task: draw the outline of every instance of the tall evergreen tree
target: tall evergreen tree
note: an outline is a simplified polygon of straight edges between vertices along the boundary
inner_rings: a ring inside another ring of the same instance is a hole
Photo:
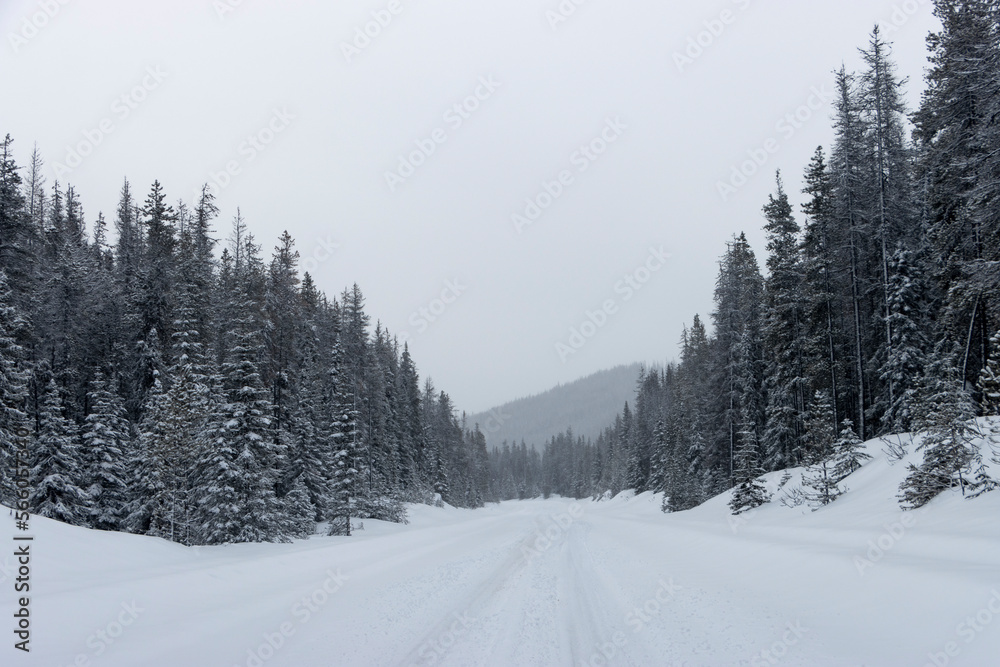
[[[763,379],[763,360],[761,343],[763,288],[763,281],[756,258],[743,233],[730,244],[721,264],[715,291],[716,308],[712,315],[715,326],[716,369],[713,373],[718,430],[710,447],[708,466],[722,483],[716,492],[735,484],[735,455],[744,404],[750,420],[756,425],[762,425],[765,420],[762,387]]]
[[[810,353],[805,324],[806,305],[803,299],[804,276],[799,250],[799,227],[792,215],[792,209],[779,174],[777,178],[777,190],[764,208],[765,227],[768,237],[768,277],[765,284],[766,312],[763,327],[764,343],[769,351],[765,385],[767,399],[766,420],[762,441],[768,468],[780,469],[801,463],[806,454],[803,449],[804,418],[810,381],[806,374]]]
[[[981,404],[983,413],[988,416],[1000,416],[1000,330],[991,338],[991,354],[986,365],[981,372],[978,387],[982,397]]]
[[[118,530],[122,527],[123,515],[128,499],[128,472],[126,468],[130,443],[129,427],[122,401],[100,371],[91,383],[88,401],[90,412],[86,418],[82,433],[83,457],[86,466],[87,492],[91,502],[89,525],[100,530]]]
[[[404,344],[399,367],[397,393],[399,398],[400,446],[400,463],[403,474],[401,480],[403,487],[415,492],[428,481],[422,472],[426,469],[426,453],[424,445],[421,400],[417,370],[409,350],[408,345]]]
[[[771,498],[760,479],[764,472],[760,462],[759,443],[757,437],[758,428],[748,408],[744,406],[734,467],[734,476],[736,483],[729,506],[734,516],[754,509],[768,502]]]
[[[187,455],[188,433],[185,427],[184,406],[178,402],[179,394],[165,388],[159,372],[156,372],[153,386],[149,392],[144,418],[140,426],[131,466],[133,470],[132,499],[129,504],[126,525],[131,532],[182,542],[189,541],[188,503],[185,470],[188,460]]]
[[[5,273],[0,269],[0,464],[5,472],[0,478],[0,501],[12,506],[15,492],[13,473],[16,451],[29,433],[30,425],[26,411],[29,374],[26,367],[27,351],[16,341],[24,336],[29,324],[17,307]]]
[[[226,337],[229,346],[221,370],[225,398],[208,431],[218,434],[218,448],[233,458],[217,463],[214,472],[224,477],[216,482],[209,481],[210,488],[218,485],[222,492],[219,504],[210,496],[200,501],[209,511],[218,506],[237,513],[222,520],[233,531],[229,534],[213,533],[213,541],[252,542],[282,540],[282,513],[275,489],[277,471],[281,470],[283,453],[279,444],[275,442],[272,426],[273,407],[263,382],[259,363],[264,357],[263,328],[260,299],[263,293],[264,278],[257,247],[250,235],[245,235],[242,248],[234,248],[234,255],[240,260],[234,267],[234,281],[228,288],[232,312],[240,313],[229,324]]]
[[[168,338],[171,332],[172,317],[170,311],[175,272],[175,255],[177,244],[177,228],[178,216],[174,208],[166,203],[166,195],[159,181],[154,182],[141,210],[142,216],[140,220],[144,234],[144,253],[142,263],[141,311],[143,331],[155,329]]]
[[[991,150],[985,138],[995,116],[991,106],[1000,93],[996,72],[1000,67],[995,10],[987,0],[935,0],[934,11],[943,29],[929,36],[930,62],[921,107],[914,116],[919,153],[920,177],[923,183],[929,242],[935,259],[930,265],[942,300],[939,323],[942,333],[965,341],[962,363],[965,381],[972,383],[986,359],[986,347],[989,334],[991,300],[988,295],[999,287],[995,281],[985,280],[976,267],[987,258],[986,232],[990,215],[983,216],[982,175]]]
[[[29,290],[33,269],[33,259],[32,245],[35,238],[35,233],[22,190],[22,179],[12,153],[13,141],[9,134],[0,143],[0,272],[4,272],[11,283],[10,288],[14,290],[19,307],[26,305],[23,300]]]
[[[849,320],[851,383],[850,392],[853,397],[851,413],[863,437],[870,431],[866,417],[869,403],[867,357],[868,324],[871,313],[866,298],[871,282],[866,274],[863,251],[867,244],[869,228],[869,212],[865,208],[864,129],[858,97],[856,78],[842,67],[836,75],[837,92],[834,127],[836,139],[831,158],[831,173],[833,184],[833,227],[839,240],[839,260],[837,266],[845,273]]]
[[[890,274],[888,294],[889,316],[892,345],[886,349],[886,356],[879,372],[884,385],[895,387],[891,397],[885,396],[881,403],[886,405],[883,421],[883,430],[890,433],[901,433],[909,430],[914,420],[918,391],[918,383],[924,369],[926,351],[928,344],[925,332],[929,329],[929,323],[925,321],[925,290],[909,253],[900,247],[890,261]]]
[[[33,463],[30,476],[31,484],[31,493],[28,501],[35,514],[79,526],[88,524],[90,499],[84,487],[86,471],[79,444],[79,431],[76,425],[64,415],[63,400],[55,381],[51,379],[46,386],[40,416],[39,430],[33,450]]]
[[[912,189],[911,154],[906,138],[905,126],[907,113],[903,100],[904,81],[897,78],[889,44],[882,39],[879,27],[875,26],[867,49],[860,51],[868,70],[862,75],[859,99],[862,113],[867,126],[866,140],[871,168],[869,206],[872,229],[879,248],[877,277],[881,299],[878,310],[882,331],[877,348],[882,359],[892,358],[894,354],[893,313],[890,294],[892,279],[892,254],[898,245],[911,242],[920,235],[916,226],[915,198]],[[894,377],[883,375],[885,395],[888,405],[896,404],[898,391]]]
[[[806,217],[802,246],[803,294],[807,354],[806,371],[816,389],[828,391],[832,401],[835,423],[839,422],[844,381],[845,338],[843,321],[844,283],[838,265],[837,236],[833,227],[834,215],[833,185],[823,149],[819,147],[815,153],[806,171],[804,193],[810,198],[801,208]]]

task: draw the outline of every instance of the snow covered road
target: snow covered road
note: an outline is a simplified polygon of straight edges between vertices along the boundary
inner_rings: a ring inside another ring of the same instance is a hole
[[[32,653],[3,648],[3,665],[298,667],[349,665],[992,665],[1000,653],[1000,540],[995,524],[998,498],[984,498],[974,506],[948,497],[926,511],[902,515],[883,502],[882,515],[859,493],[822,517],[773,506],[733,524],[718,499],[688,514],[664,516],[654,495],[596,503],[561,500],[511,502],[477,511],[414,507],[409,527],[371,522],[353,538],[315,538],[290,545],[248,545],[187,549],[149,538],[90,532],[35,518]],[[11,619],[9,596],[4,595],[4,617]]]

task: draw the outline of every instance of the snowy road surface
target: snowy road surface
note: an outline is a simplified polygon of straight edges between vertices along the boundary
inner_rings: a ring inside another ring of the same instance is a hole
[[[859,492],[822,516],[773,505],[732,525],[718,499],[688,514],[664,516],[651,494],[599,503],[562,500],[511,502],[477,511],[415,507],[408,527],[371,522],[353,538],[317,538],[288,545],[248,545],[187,549],[154,539],[86,531],[36,518],[33,548],[32,653],[25,655],[3,646],[2,665],[301,667],[347,665],[996,665],[1000,657],[1000,538],[995,527],[1000,498],[986,498],[974,505],[948,497],[921,511],[903,515],[889,502],[876,502]],[[4,617],[11,626],[11,595],[4,593]]]

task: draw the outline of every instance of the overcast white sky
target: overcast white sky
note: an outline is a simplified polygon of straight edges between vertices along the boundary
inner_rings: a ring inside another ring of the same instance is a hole
[[[371,316],[408,338],[419,366],[465,410],[477,411],[622,363],[673,359],[683,324],[710,312],[718,259],[731,235],[745,229],[763,262],[760,209],[780,168],[797,199],[803,169],[817,145],[831,141],[827,105],[796,127],[779,121],[832,89],[832,69],[860,67],[857,54],[876,21],[889,28],[901,74],[909,76],[911,106],[919,100],[927,34],[935,25],[929,0],[841,0],[837,2],[586,0],[558,24],[559,0],[445,1],[85,0],[1,0],[0,131],[12,133],[22,165],[36,141],[47,162],[47,177],[76,185],[90,222],[103,210],[110,220],[124,177],[144,196],[154,178],[161,180],[171,198],[190,200],[197,186],[234,166],[230,182],[218,177],[218,237],[225,238],[237,205],[268,253],[283,229],[295,236],[305,265],[331,296],[356,280],[367,296]],[[778,149],[758,172],[724,202],[716,186],[771,138]],[[563,172],[565,186],[539,218],[519,229],[511,219]],[[401,158],[444,138],[404,182],[386,183]],[[584,330],[586,343],[571,356],[558,350],[607,301],[610,314]],[[344,49],[377,17],[387,26],[368,26],[377,35],[347,54]],[[591,160],[578,150],[603,135],[615,140]],[[679,68],[677,58],[701,32],[702,53]],[[622,279],[647,280],[637,292]],[[452,109],[477,93],[466,112]],[[650,248],[671,254],[664,264]],[[83,143],[80,162],[69,151]]]

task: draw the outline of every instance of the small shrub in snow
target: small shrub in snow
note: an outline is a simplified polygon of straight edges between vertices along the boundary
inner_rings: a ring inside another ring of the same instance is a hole
[[[744,429],[740,434],[741,440],[736,452],[734,470],[734,474],[737,483],[733,491],[729,506],[733,513],[737,515],[760,506],[770,501],[771,496],[767,491],[760,478],[764,473],[760,463],[757,440],[753,423],[746,419]]]
[[[863,451],[863,442],[854,429],[853,421],[846,419],[842,422],[843,427],[837,441],[833,444],[834,456],[834,462],[833,475],[838,483],[861,468],[864,461],[872,459],[870,455]]]
[[[979,380],[979,388],[982,394],[981,405],[984,416],[1000,416],[1000,330],[991,338],[990,347],[992,354],[982,371]]]
[[[803,478],[803,484],[808,490],[803,493],[806,501],[815,508],[827,505],[835,500],[845,492],[838,485],[838,480],[834,474],[833,464],[827,461],[823,461],[818,464],[809,468]]]
[[[918,466],[911,464],[909,468],[910,473],[900,488],[900,503],[906,510],[921,507],[945,490],[959,486],[965,495],[971,466],[977,455],[974,440],[983,437],[975,420],[976,409],[950,356],[939,353],[923,381],[923,417],[916,426],[927,433],[919,448],[924,450],[924,461]]]
[[[782,495],[779,501],[782,506],[793,508],[798,507],[806,503],[808,498],[805,492],[801,488],[795,487],[789,489],[784,493]]]

